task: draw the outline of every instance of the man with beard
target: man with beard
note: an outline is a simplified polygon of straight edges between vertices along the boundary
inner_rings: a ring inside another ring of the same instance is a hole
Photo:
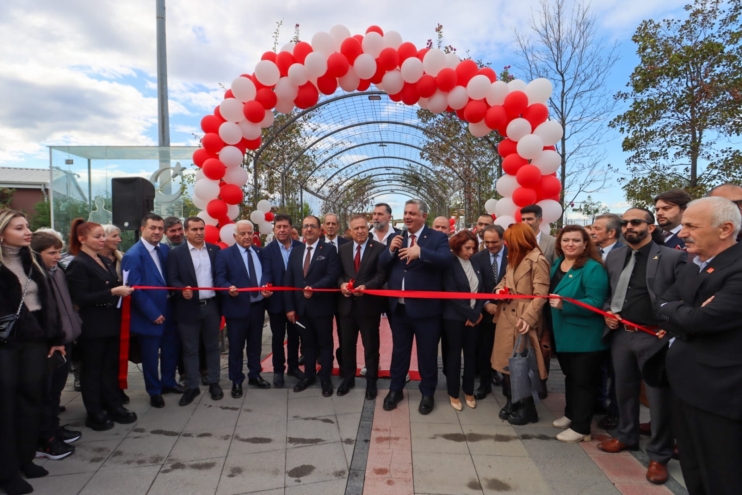
[[[619,411],[619,425],[614,437],[599,444],[597,448],[608,453],[618,453],[625,450],[636,450],[639,444],[639,398],[644,363],[667,344],[668,338],[660,339],[637,329],[634,324],[653,330],[659,330],[659,323],[655,316],[658,306],[657,302],[674,283],[686,259],[686,252],[659,246],[653,242],[651,235],[655,228],[653,215],[650,211],[638,208],[631,208],[623,215],[621,223],[623,235],[629,245],[612,249],[606,260],[606,266],[610,279],[610,293],[603,309],[612,315],[605,317],[606,326],[604,336],[610,344],[616,382],[616,394]],[[650,440],[646,450],[650,461],[646,477],[651,483],[664,484],[668,480],[667,464],[672,457],[674,444],[671,426],[671,397],[669,389],[646,386],[652,420]]]
[[[401,231],[393,228],[390,224],[392,217],[392,208],[386,203],[379,203],[374,206],[373,215],[373,240],[381,243],[386,244],[389,237],[396,234],[401,234]]]
[[[183,244],[185,239],[185,233],[183,225],[181,221],[178,217],[172,216],[165,218],[165,238],[164,243],[168,245],[171,249]]]
[[[687,205],[692,199],[683,189],[672,189],[656,196],[654,199],[657,222],[663,232],[666,247],[677,249],[684,249],[685,245],[683,241],[678,235],[682,227],[682,217]]]
[[[494,224],[492,217],[488,214],[481,214],[478,219],[475,230],[477,235],[478,240],[478,244],[477,251],[480,252],[486,249],[486,247],[483,234],[486,228]]]

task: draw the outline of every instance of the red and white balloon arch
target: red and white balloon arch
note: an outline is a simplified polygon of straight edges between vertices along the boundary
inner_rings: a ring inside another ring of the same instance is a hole
[[[556,175],[562,159],[553,146],[562,138],[563,130],[558,122],[548,120],[549,111],[546,104],[552,92],[552,85],[547,79],[537,79],[527,84],[518,79],[508,82],[498,81],[495,71],[490,68],[479,68],[473,60],[460,60],[458,56],[438,49],[418,48],[412,43],[404,41],[399,33],[371,25],[363,35],[352,35],[346,26],[336,25],[327,32],[319,32],[308,42],[288,43],[279,53],[265,52],[251,74],[244,74],[234,80],[213,114],[202,117],[201,126],[205,134],[192,160],[200,168],[193,192],[193,201],[207,225],[206,237],[209,242],[233,243],[233,223],[238,215],[248,174],[240,165],[247,149],[256,150],[260,147],[262,130],[273,125],[274,112],[289,114],[296,108],[306,109],[318,103],[320,93],[331,96],[339,87],[348,92],[367,90],[372,84],[387,93],[392,101],[419,106],[434,113],[452,112],[468,123],[471,134],[480,138],[495,130],[504,138],[497,151],[503,158],[503,176],[497,181],[496,189],[503,199],[486,201],[486,210],[497,217],[495,222],[506,227],[519,220],[519,208],[531,204],[539,204],[544,212],[545,225],[558,219],[562,212],[559,200],[561,185]],[[270,228],[270,203],[263,200],[250,218],[265,234]]]

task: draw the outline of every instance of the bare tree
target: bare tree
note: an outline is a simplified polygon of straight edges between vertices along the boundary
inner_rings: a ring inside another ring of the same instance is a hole
[[[549,79],[555,86],[549,104],[551,117],[564,127],[564,135],[557,147],[561,157],[560,179],[563,186],[562,205],[569,204],[581,193],[593,193],[603,188],[611,175],[611,165],[603,163],[606,155],[604,146],[608,129],[607,123],[613,113],[616,103],[606,84],[612,68],[618,59],[615,45],[607,46],[596,34],[595,19],[588,4],[577,1],[569,12],[563,0],[541,0],[541,10],[533,15],[529,29],[525,32],[515,30],[515,40],[522,57],[521,65],[514,64],[523,75],[532,79],[543,77]]]

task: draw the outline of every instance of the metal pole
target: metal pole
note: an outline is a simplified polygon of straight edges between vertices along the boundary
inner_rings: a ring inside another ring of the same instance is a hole
[[[89,213],[93,211],[92,190],[92,176],[91,163],[91,159],[87,159],[88,179],[88,193]]]
[[[166,36],[165,0],[156,0],[156,24],[157,46],[157,70],[158,102],[158,140],[159,146],[170,146],[168,94],[167,73]]]
[[[49,170],[50,174],[49,179],[49,194],[48,198],[50,211],[50,228],[57,230],[59,229],[55,229],[54,218],[54,208],[53,195],[54,183],[53,164],[52,149],[53,148],[49,147]]]

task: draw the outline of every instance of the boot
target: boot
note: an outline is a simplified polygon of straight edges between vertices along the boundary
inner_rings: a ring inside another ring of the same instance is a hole
[[[521,400],[507,419],[510,424],[521,426],[530,423],[538,423],[538,415],[532,398],[531,398]]]
[[[508,395],[506,405],[500,410],[499,414],[499,418],[503,420],[508,420],[508,419],[510,415],[513,411],[513,404],[510,399],[510,395],[509,397]]]

